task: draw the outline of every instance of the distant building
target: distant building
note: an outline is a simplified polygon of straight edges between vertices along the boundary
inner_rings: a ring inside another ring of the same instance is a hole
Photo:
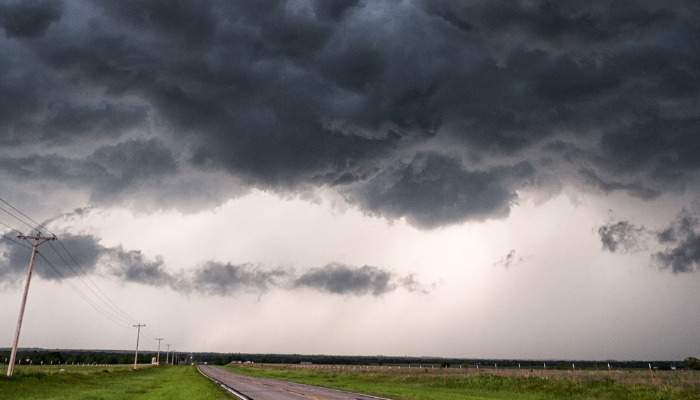
[[[305,365],[312,365],[312,362],[305,361],[301,361],[300,364]]]
[[[156,357],[152,357],[152,365],[156,365],[157,363],[157,359]]]

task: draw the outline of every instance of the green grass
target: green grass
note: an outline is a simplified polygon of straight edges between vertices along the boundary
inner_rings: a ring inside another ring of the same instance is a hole
[[[310,369],[263,368],[243,366],[226,366],[227,370],[251,376],[271,378],[367,394],[399,400],[436,400],[517,399],[527,400],[542,399],[560,399],[585,400],[590,399],[651,400],[700,399],[700,389],[669,387],[659,389],[647,386],[625,384],[612,381],[578,382],[571,380],[550,380],[539,378],[509,378],[485,374],[481,376],[461,377],[412,377],[378,374],[374,373],[326,372]]]
[[[0,399],[89,399],[93,400],[130,399],[191,399],[214,400],[235,398],[198,372],[194,366],[177,367],[161,365],[157,367],[146,367],[135,370],[126,367],[60,366],[66,370],[61,372],[58,367],[18,367],[13,377],[0,376]]]

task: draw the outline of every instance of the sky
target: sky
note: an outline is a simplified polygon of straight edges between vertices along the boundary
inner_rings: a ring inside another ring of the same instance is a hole
[[[595,0],[558,2],[538,0],[151,0],[0,0],[0,229],[0,347],[11,347],[31,250],[16,243],[18,233],[56,235],[60,241],[41,244],[31,284],[19,347],[98,349],[132,349],[136,342],[136,323],[146,324],[140,348],[157,349],[156,337],[182,351],[551,359],[677,360],[700,355],[700,117],[700,6],[695,1]]]

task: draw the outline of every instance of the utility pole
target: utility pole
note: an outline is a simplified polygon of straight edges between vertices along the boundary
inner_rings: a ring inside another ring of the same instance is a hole
[[[157,365],[160,365],[159,361],[159,357],[161,341],[164,339],[162,338],[157,338],[156,340],[158,341],[158,345],[157,360]]]
[[[166,364],[168,364],[169,356],[169,349],[171,345],[172,344],[166,344],[167,348],[166,357]]]
[[[14,340],[7,372],[8,377],[13,375],[15,361],[19,338],[26,302],[36,254],[39,245],[47,241],[57,240],[55,236],[51,237],[43,237],[39,231],[36,236],[28,236],[22,235],[16,236],[20,239],[26,239],[24,240],[34,239],[28,272],[18,320]]]
[[[135,327],[137,327],[137,337],[136,348],[134,365],[134,369],[138,368],[137,367],[137,361],[138,351],[140,332],[140,328],[147,326],[144,324],[136,324],[132,326]]]

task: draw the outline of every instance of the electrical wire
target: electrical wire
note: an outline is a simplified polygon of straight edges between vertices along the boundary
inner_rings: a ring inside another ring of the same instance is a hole
[[[21,235],[23,235],[24,234],[20,231],[0,221],[0,225],[2,225],[20,234]]]
[[[59,253],[54,247],[49,244],[54,251],[69,268],[93,294],[116,314],[102,308],[70,282],[61,271],[40,252],[36,251],[41,257],[57,275],[73,289],[78,295],[99,312],[120,326],[130,328],[122,323],[130,324],[138,320],[130,316],[122,310],[96,285],[61,241],[57,238],[60,245],[80,270],[83,274],[102,295],[102,298],[91,288]],[[47,228],[30,217],[0,197],[0,201],[42,229],[56,237],[56,235]],[[0,207],[0,209],[23,224],[38,231],[38,229],[32,226],[4,208]],[[3,238],[13,242],[31,250],[28,246],[6,237],[3,234]],[[15,229],[3,223],[1,224],[22,234]],[[108,305],[105,299],[113,306]]]
[[[5,237],[7,236],[2,235],[2,238],[9,241],[19,245],[30,250],[32,250],[32,248],[26,245],[11,238]]]
[[[123,327],[129,328],[129,326],[124,324],[124,322],[116,319],[111,315],[107,312],[102,309],[90,299],[79,289],[74,285],[61,273],[59,269],[54,266],[42,253],[37,251],[37,253],[57,275],[77,293],[81,297],[90,305],[97,311],[115,323]]]
[[[93,290],[85,281],[61,255],[51,244],[50,242],[47,243],[51,248],[73,273],[85,286],[89,290],[103,303],[108,307],[114,311],[119,318],[121,320],[127,323],[132,323],[136,320],[128,316],[124,317],[125,316],[120,316],[118,311],[116,310]],[[83,272],[87,278],[88,275]]]
[[[6,201],[0,197],[0,201],[8,206],[26,218],[37,226],[42,228],[48,232],[52,234],[54,234],[47,229],[47,228],[42,225],[38,223],[28,216],[16,208]],[[21,222],[29,226],[29,225],[22,221],[19,222]],[[9,215],[9,212],[3,209],[3,211],[7,212]],[[30,228],[34,229],[36,228],[34,228],[30,226]],[[17,217],[14,218],[18,219]]]
[[[134,318],[125,312],[114,303],[94,282],[80,265],[77,261],[73,256],[63,244],[60,239],[57,238],[58,243],[73,261],[78,268],[83,274],[93,285],[102,295],[107,301],[113,305],[109,307],[133,322],[138,323],[138,319]],[[58,253],[58,252],[54,249]]]
[[[83,274],[102,295],[101,297],[91,288],[85,282],[73,269],[52,245],[52,248],[57,254],[71,270],[85,285],[92,292],[106,305],[117,313],[121,315],[132,322],[138,322],[138,320],[129,315],[118,307],[92,280],[65,246],[59,238],[56,238],[59,244],[73,261],[78,268]],[[0,197],[0,202],[5,204],[32,222],[37,226],[56,237],[56,235],[43,225],[37,222]],[[19,220],[16,216],[10,214],[15,218]],[[30,226],[21,220],[20,220],[24,224]],[[106,302],[102,298],[103,297],[108,301]],[[9,214],[9,212],[3,209],[3,210]],[[108,302],[112,305],[106,303]]]
[[[4,211],[6,213],[17,220],[21,223],[27,226],[31,229],[34,230],[35,228],[28,224],[24,221],[19,218],[4,208],[0,207],[0,210]],[[2,200],[1,198],[0,200]]]

